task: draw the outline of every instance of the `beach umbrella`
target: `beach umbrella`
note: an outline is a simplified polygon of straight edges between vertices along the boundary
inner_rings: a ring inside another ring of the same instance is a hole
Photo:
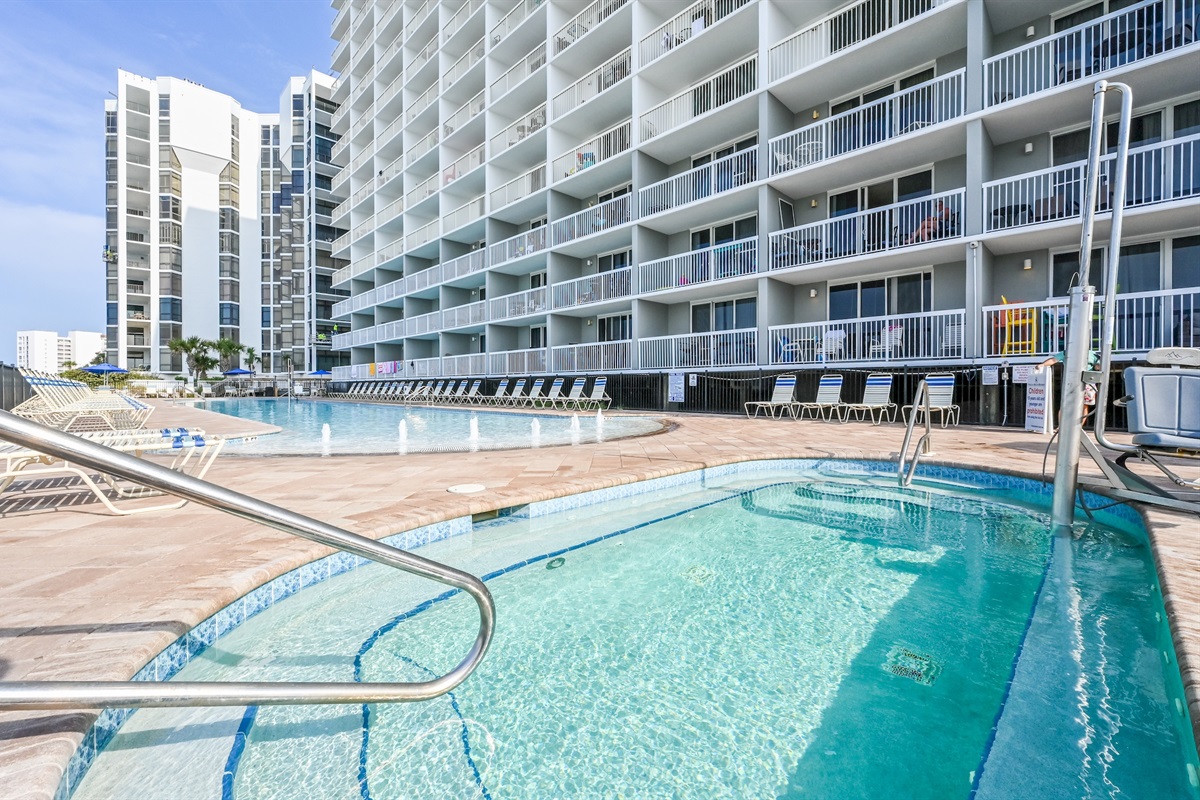
[[[250,371],[242,368],[233,368],[235,369],[228,370],[222,373],[225,376],[238,376],[249,375],[254,374]]]
[[[99,374],[104,376],[104,383],[107,384],[109,374],[128,374],[128,370],[119,367],[106,362],[96,365],[92,365],[82,368],[84,371],[93,374]]]
[[[310,376],[325,377],[333,375],[329,370],[318,370],[310,373],[309,372]]]

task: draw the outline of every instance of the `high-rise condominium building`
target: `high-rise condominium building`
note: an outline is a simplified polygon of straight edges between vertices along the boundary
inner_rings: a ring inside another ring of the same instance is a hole
[[[60,336],[54,331],[17,331],[17,366],[47,372],[58,372],[70,364],[81,366],[91,363],[97,354],[105,351],[105,335],[97,332],[79,331],[69,331],[66,336]]]
[[[293,227],[302,235],[310,222],[283,201],[295,172],[283,169],[279,158],[293,148],[291,140],[279,147],[280,114],[251,113],[231,97],[179,78],[147,78],[119,70],[117,98],[106,100],[106,233],[108,356],[112,364],[166,374],[183,372],[182,357],[167,348],[170,339],[195,336],[207,339],[231,338],[266,355],[266,369],[276,368],[284,330],[307,319],[304,302],[293,303],[293,293],[306,298],[307,250],[292,247]],[[285,124],[315,131],[317,108],[312,103],[293,113],[290,94]],[[309,363],[302,335],[290,360],[296,369],[306,369]],[[315,74],[292,83],[328,85],[332,80]],[[285,296],[283,285],[298,277],[299,289],[289,285]]]
[[[1041,0],[861,0],[855,2],[756,0],[651,1],[337,0],[333,68],[341,73],[332,128],[343,136],[333,155],[345,168],[333,182],[350,198],[334,210],[333,222],[351,231],[334,243],[334,255],[350,261],[332,281],[352,294],[333,308],[345,331],[333,338],[353,362],[337,378],[752,370],[942,368],[970,364],[1038,361],[1062,349],[1068,287],[1077,279],[1081,191],[1094,82],[1102,78],[1130,85],[1135,104],[1117,299],[1116,358],[1129,359],[1161,344],[1200,343],[1200,7],[1195,0]],[[1098,200],[1097,252],[1103,254],[1110,216],[1112,155],[1106,155]]]

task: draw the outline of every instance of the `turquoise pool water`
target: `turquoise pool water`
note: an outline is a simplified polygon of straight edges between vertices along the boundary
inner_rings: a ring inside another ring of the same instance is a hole
[[[206,402],[201,408],[279,426],[283,431],[250,441],[228,443],[225,452],[248,455],[320,455],[416,453],[521,448],[586,443],[646,434],[660,430],[660,423],[649,417],[591,413],[572,415],[560,415],[311,400],[232,398]]]
[[[413,705],[142,710],[130,717],[86,775],[75,797],[247,798],[924,798],[1197,797],[1195,752],[1148,547],[1128,525],[1080,524],[1072,537],[1051,538],[1041,499],[995,485],[980,493],[939,481],[899,491],[891,479],[831,466],[722,476],[539,516],[504,516],[417,551],[486,577],[497,603],[497,638],[480,670],[448,697]],[[178,674],[178,680],[418,680],[457,664],[473,638],[477,617],[468,598],[453,597],[392,625],[397,616],[440,594],[441,588],[370,565],[305,589],[264,611],[216,642]]]

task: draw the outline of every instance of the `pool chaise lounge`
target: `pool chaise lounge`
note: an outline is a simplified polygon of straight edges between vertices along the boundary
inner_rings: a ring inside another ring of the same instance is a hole
[[[838,373],[822,375],[815,400],[810,402],[802,401],[795,404],[798,412],[797,419],[803,420],[806,412],[811,414],[813,419],[820,418],[828,422],[836,415],[840,421],[842,412],[841,394],[843,383],[843,377]]]
[[[869,415],[873,425],[879,425],[886,417],[891,423],[895,421],[897,405],[890,400],[893,379],[891,373],[870,373],[867,378],[862,400],[858,403],[841,404],[841,421],[846,423],[852,413],[860,422]]]
[[[795,420],[796,414],[796,404],[794,400],[794,391],[796,383],[796,376],[792,374],[785,374],[776,377],[771,398],[766,401],[751,401],[743,404],[748,418],[757,417],[759,413],[765,411],[771,418],[779,418],[786,410]]]
[[[928,394],[930,412],[939,415],[941,427],[945,428],[949,425],[958,425],[960,418],[960,407],[952,402],[955,388],[955,376],[951,373],[930,373],[925,378]],[[902,418],[907,422],[909,415],[915,406],[906,404],[902,409]],[[921,423],[925,408],[923,404],[916,409],[918,423]]]

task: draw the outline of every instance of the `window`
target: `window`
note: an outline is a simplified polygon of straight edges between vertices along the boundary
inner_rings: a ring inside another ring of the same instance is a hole
[[[219,325],[226,326],[240,326],[240,318],[239,305],[232,303],[219,303]]]
[[[631,314],[598,317],[598,342],[606,342],[626,341],[632,339],[631,326]]]
[[[746,297],[737,299],[693,304],[691,308],[692,322],[692,333],[698,333],[755,328],[757,324],[757,297]]]
[[[240,299],[239,282],[231,279],[222,279],[219,283],[219,300],[229,302],[238,302]]]
[[[724,145],[709,152],[693,156],[691,163],[692,168],[698,167],[741,151],[755,147],[757,143],[757,136],[751,136],[733,143]]]
[[[1117,293],[1157,291],[1162,288],[1161,280],[1160,257],[1161,245],[1158,241],[1140,244],[1122,246],[1118,260],[1117,279]],[[1093,265],[1094,273],[1097,265]]]
[[[1068,296],[1070,288],[1078,282],[1078,274],[1080,267],[1079,252],[1055,253],[1052,258],[1051,281],[1051,297],[1064,297]],[[1103,251],[1095,248],[1092,252],[1089,279],[1099,292],[1103,292]]]
[[[547,274],[545,271],[530,273],[530,288],[533,289],[539,288],[547,285]]]
[[[1087,160],[1090,128],[1082,128],[1077,130],[1056,135],[1052,139],[1052,165],[1057,166]],[[1130,148],[1156,143],[1162,140],[1162,111],[1155,111],[1134,117],[1130,122]],[[1119,129],[1119,122],[1111,121],[1106,125],[1105,138],[1105,151],[1115,151]]]
[[[160,308],[159,313],[160,321],[167,322],[182,322],[182,301],[178,298],[160,298]]]
[[[1200,287],[1200,236],[1176,238],[1172,243],[1171,285],[1173,288],[1192,287]]]
[[[631,250],[624,250],[618,252],[602,255],[598,257],[598,272],[604,272],[628,267],[631,263]]]
[[[757,218],[755,214],[741,219],[716,224],[714,226],[697,229],[691,232],[691,250],[698,250],[747,238],[757,236]]]
[[[597,203],[603,203],[621,196],[626,195],[631,193],[631,185],[626,185],[599,194],[597,198]]]
[[[159,277],[160,282],[159,287],[159,292],[161,296],[174,296],[179,297],[182,293],[182,274],[173,272],[160,272]]]
[[[531,326],[529,330],[529,346],[531,349],[538,348],[542,348],[546,346],[546,328],[543,324],[538,326]]]
[[[168,195],[160,196],[160,218],[173,220],[177,221],[181,221],[180,199],[176,197]]]
[[[109,302],[106,307],[106,325],[116,325],[118,321],[118,304],[115,302]]]

